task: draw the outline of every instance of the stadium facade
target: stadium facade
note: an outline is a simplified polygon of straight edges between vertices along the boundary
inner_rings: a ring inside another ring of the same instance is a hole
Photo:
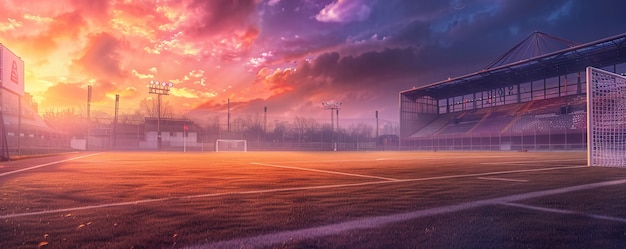
[[[586,150],[586,67],[591,66],[620,74],[626,72],[626,33],[582,44],[577,44],[545,34],[536,32],[484,69],[473,73],[400,92],[400,128],[401,146],[405,149],[429,150]],[[545,47],[550,43],[559,43],[565,47],[550,51]]]
[[[0,160],[8,160],[9,154],[14,155],[18,155],[24,153],[40,153],[61,151],[66,150],[69,141],[68,137],[49,128],[37,113],[37,105],[33,103],[32,96],[24,92],[24,61],[16,54],[0,43]]]

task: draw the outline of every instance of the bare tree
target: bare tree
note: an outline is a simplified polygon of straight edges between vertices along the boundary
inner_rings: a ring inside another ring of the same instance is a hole
[[[286,134],[288,131],[288,126],[287,122],[276,120],[275,119],[274,126],[273,137],[273,141],[278,142],[284,142]]]
[[[140,103],[140,113],[147,117],[157,118],[158,114],[158,99],[150,97],[149,98],[143,99]],[[161,104],[161,118],[172,118],[176,117],[172,107],[168,101],[163,101],[162,99]]]
[[[73,109],[68,109],[63,111],[53,110],[46,111],[42,116],[42,118],[47,125],[57,131],[65,132],[72,136],[82,136],[86,134],[87,124],[88,121],[85,116],[79,114]]]
[[[261,133],[262,131],[263,133],[263,120],[259,114],[258,113],[254,115],[247,115],[244,122],[245,124],[247,136],[248,139],[254,137],[258,141],[260,141]]]
[[[135,111],[134,113],[130,114],[120,114],[118,121],[119,124],[140,124],[144,122],[144,118],[145,116],[139,111]]]
[[[298,137],[298,141],[300,142],[310,140],[313,133],[313,130],[318,128],[319,124],[315,119],[311,118],[306,118],[298,116],[296,116],[293,122],[293,126]]]
[[[363,141],[365,139],[369,139],[374,130],[374,128],[370,124],[362,122],[361,122],[354,124],[350,125],[349,129],[351,136],[352,137],[358,141],[359,140]]]
[[[306,132],[307,128],[306,118],[301,117],[299,116],[295,116],[294,119],[293,123],[293,127],[295,128],[296,133],[298,136],[298,142],[302,142],[302,137],[305,132]]]

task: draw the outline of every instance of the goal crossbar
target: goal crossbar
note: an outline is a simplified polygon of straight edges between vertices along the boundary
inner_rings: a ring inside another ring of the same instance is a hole
[[[247,150],[247,140],[242,140],[222,139],[217,139],[215,145],[215,151],[217,152],[230,151],[241,151],[246,152]]]

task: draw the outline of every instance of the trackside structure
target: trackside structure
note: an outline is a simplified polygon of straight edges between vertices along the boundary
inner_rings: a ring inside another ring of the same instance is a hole
[[[586,99],[587,85],[586,68],[590,66],[617,74],[626,73],[626,33],[582,44],[572,42],[542,33],[536,32],[482,70],[459,77],[400,92],[399,96],[400,108],[400,143],[402,148],[421,150],[587,150],[587,116]]]

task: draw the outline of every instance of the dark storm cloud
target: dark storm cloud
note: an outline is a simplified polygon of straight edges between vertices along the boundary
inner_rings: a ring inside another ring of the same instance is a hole
[[[241,110],[258,111],[260,102],[272,106],[273,111],[300,113],[310,113],[319,112],[319,101],[333,99],[346,102],[344,114],[357,116],[363,110],[382,109],[390,113],[397,112],[397,96],[399,91],[436,82],[481,70],[534,32],[538,31],[582,43],[625,32],[626,15],[620,14],[619,9],[626,9],[626,2],[618,1],[595,2],[582,0],[526,1],[475,0],[423,1],[394,0],[384,1],[352,1],[353,7],[364,3],[370,8],[367,15],[319,21],[315,18],[328,4],[339,4],[334,0],[318,1],[279,1],[266,8],[263,14],[258,42],[264,47],[274,43],[273,57],[268,59],[269,69],[263,69],[255,84],[263,85],[276,93],[264,100],[250,100],[250,106],[240,105]]]
[[[416,69],[424,64],[420,62],[415,49],[408,48],[402,49],[386,49],[382,51],[371,51],[355,56],[350,55],[339,58],[338,53],[330,53],[325,56],[321,56],[312,63],[314,71],[318,71],[325,76],[333,79],[336,84],[357,84],[361,85],[370,84],[374,84],[380,80],[390,80],[401,79],[410,76],[415,76]]]
[[[415,80],[420,85],[442,80],[448,77],[458,76],[480,70],[537,30],[562,38],[579,42],[585,42],[625,32],[625,28],[621,27],[620,23],[626,23],[626,15],[619,14],[617,10],[626,8],[626,2],[616,1],[595,2],[579,0],[568,0],[546,1],[537,0],[523,1],[406,1],[390,2],[383,10],[389,14],[392,9],[398,10],[399,15],[406,15],[403,22],[391,23],[385,26],[390,38],[384,45],[389,46],[421,46],[416,56],[429,62],[409,69],[424,74]],[[384,13],[373,13],[374,17]],[[409,17],[410,12],[417,14]],[[397,8],[404,8],[403,12]]]

